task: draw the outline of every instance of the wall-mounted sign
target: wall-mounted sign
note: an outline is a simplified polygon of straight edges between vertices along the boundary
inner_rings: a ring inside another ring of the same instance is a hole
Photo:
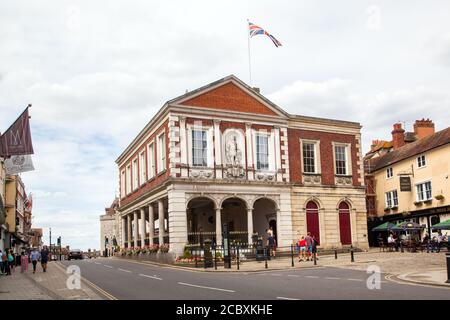
[[[411,191],[411,178],[408,176],[400,176],[400,191]]]

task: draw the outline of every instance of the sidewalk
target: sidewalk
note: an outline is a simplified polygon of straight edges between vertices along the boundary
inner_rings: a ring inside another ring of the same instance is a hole
[[[42,273],[42,269],[39,264],[35,274],[32,273],[32,268],[31,264],[27,273],[20,273],[20,267],[10,276],[0,276],[0,299],[17,300],[34,300],[38,299],[43,300],[100,300],[104,299],[92,289],[83,281],[81,281],[81,289],[69,289],[66,284],[69,275],[65,273],[65,268],[57,262],[49,262],[46,273]]]

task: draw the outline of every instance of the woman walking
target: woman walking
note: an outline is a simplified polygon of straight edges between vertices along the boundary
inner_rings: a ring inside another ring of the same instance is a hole
[[[28,272],[28,265],[29,259],[28,254],[27,256],[23,250],[21,253],[21,264],[20,262],[21,268],[21,273],[26,272]]]
[[[33,249],[32,254],[31,252],[30,258],[32,263],[33,271],[33,275],[36,271],[36,268],[37,264],[40,259],[40,254],[38,250],[37,249]]]

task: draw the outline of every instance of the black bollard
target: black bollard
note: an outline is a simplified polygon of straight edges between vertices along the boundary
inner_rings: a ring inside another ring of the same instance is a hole
[[[314,260],[314,265],[318,265],[317,264],[316,252],[315,251],[313,255],[315,256],[313,256]]]
[[[215,270],[217,270],[217,253],[216,246],[214,246],[214,258]]]
[[[402,241],[400,241],[400,242],[400,250],[403,254],[404,250]]]
[[[428,240],[426,245],[427,247],[427,253],[431,252],[430,251],[430,241]]]
[[[291,266],[294,267],[294,256],[293,245],[291,245]]]
[[[447,279],[446,283],[450,283],[450,254],[448,251],[446,254],[447,271]]]
[[[352,246],[350,250],[351,258],[351,262],[354,262],[354,251]]]
[[[195,260],[195,268],[199,267],[198,266],[197,253],[196,249],[194,252],[195,252],[195,256],[194,254]]]
[[[267,269],[268,268],[267,255],[267,247],[264,248],[265,263],[265,268]]]
[[[335,255],[335,259],[339,258],[338,257],[337,254],[337,250],[334,251]]]
[[[236,249],[237,263],[237,270],[241,269],[240,268],[240,264],[239,253],[239,245]]]

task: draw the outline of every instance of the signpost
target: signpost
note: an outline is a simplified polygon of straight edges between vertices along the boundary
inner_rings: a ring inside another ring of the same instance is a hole
[[[231,269],[231,257],[229,235],[228,224],[226,223],[224,223],[222,228],[223,232],[223,241],[224,255],[223,260],[224,258],[224,268],[228,268]]]

